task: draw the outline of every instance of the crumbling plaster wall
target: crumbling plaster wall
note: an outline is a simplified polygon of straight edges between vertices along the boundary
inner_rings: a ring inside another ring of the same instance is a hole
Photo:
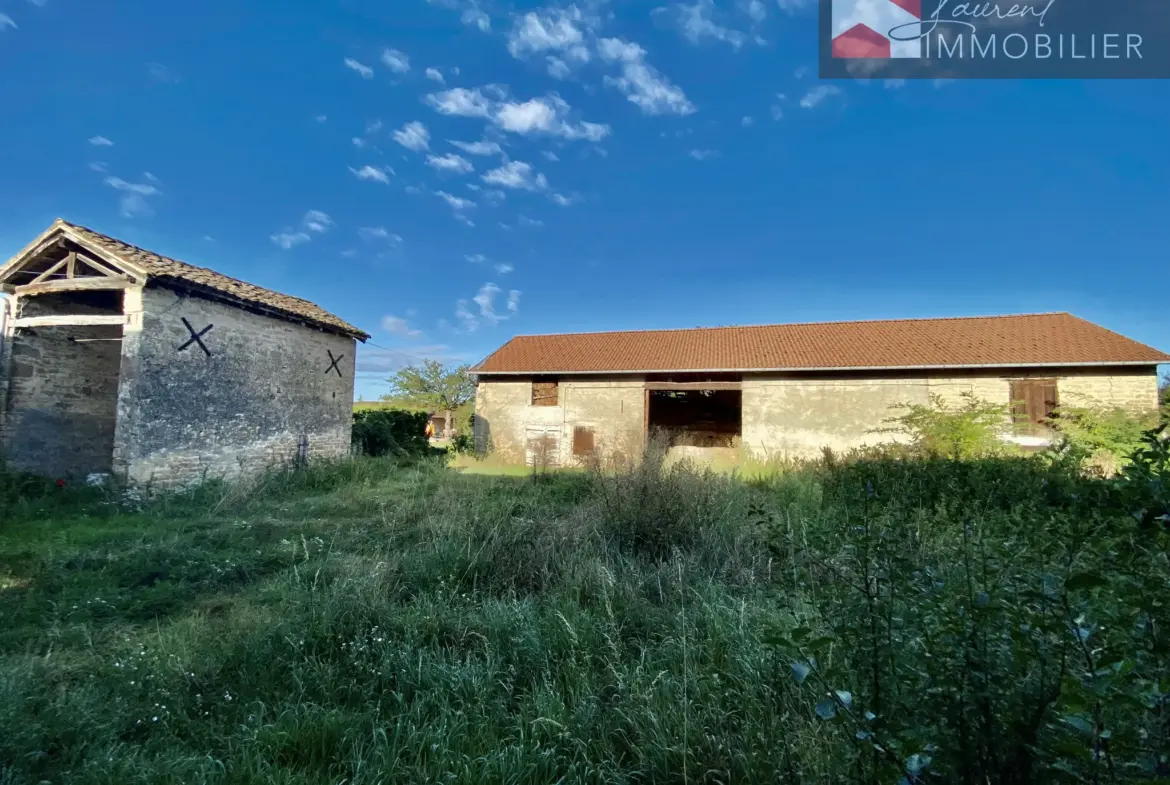
[[[122,363],[122,382],[117,404],[118,426],[114,451],[114,471],[129,481],[161,487],[182,485],[208,477],[233,477],[296,461],[302,437],[307,438],[309,458],[348,455],[351,439],[355,344],[353,339],[162,287],[128,290],[126,300],[127,324]],[[192,339],[183,318],[198,332],[213,325],[201,339],[211,353],[209,357]],[[330,354],[342,359],[332,371]]]
[[[531,406],[531,380],[513,380],[489,377],[480,380],[477,386],[475,428],[477,450],[490,453],[507,462],[524,463],[527,436],[533,430],[544,429],[557,435],[559,446],[558,462],[563,466],[571,466],[581,462],[572,452],[574,429],[579,426],[593,429],[595,452],[598,458],[608,461],[620,461],[638,456],[642,450],[645,415],[644,381],[641,377],[607,379],[562,377],[558,384],[558,406]]]

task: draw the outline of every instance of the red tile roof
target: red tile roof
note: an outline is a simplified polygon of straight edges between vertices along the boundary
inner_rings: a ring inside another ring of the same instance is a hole
[[[873,321],[530,336],[516,336],[473,369],[478,374],[545,374],[781,370],[901,369],[924,368],[1119,364],[1154,364],[1170,362],[1169,355],[1067,313],[984,317]]]

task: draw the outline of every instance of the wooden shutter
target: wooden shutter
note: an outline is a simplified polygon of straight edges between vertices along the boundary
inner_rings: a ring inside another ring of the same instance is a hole
[[[592,455],[595,449],[594,436],[594,432],[592,428],[581,426],[575,426],[573,434],[573,455],[577,457],[587,457]]]
[[[1056,379],[1029,379],[1011,381],[1010,391],[1013,419],[1016,433],[1024,435],[1044,435],[1047,431],[1047,422],[1053,415],[1058,404]]]
[[[532,384],[532,395],[531,402],[533,406],[558,406],[558,382],[554,381],[534,381]]]

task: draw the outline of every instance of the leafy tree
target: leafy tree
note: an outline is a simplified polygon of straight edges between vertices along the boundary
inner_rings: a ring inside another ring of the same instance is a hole
[[[475,395],[475,384],[470,375],[470,365],[446,366],[435,360],[424,360],[421,366],[410,366],[399,369],[389,381],[391,388],[387,397],[412,406],[424,407],[429,410],[446,412],[449,418],[452,413],[471,402]]]
[[[887,427],[872,429],[872,433],[892,433],[907,436],[914,448],[926,454],[965,459],[1001,454],[1007,450],[1001,438],[1012,418],[1010,407],[986,402],[966,391],[959,395],[962,401],[952,408],[937,394],[930,395],[929,404],[896,404],[891,408],[905,413],[885,419]]]

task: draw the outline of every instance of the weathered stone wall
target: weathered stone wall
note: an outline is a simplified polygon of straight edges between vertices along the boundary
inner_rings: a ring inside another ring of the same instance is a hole
[[[1156,407],[1157,378],[1152,368],[1129,370],[1121,369],[1045,371],[1005,374],[997,372],[959,376],[927,376],[891,378],[847,378],[763,376],[745,379],[743,389],[743,443],[745,451],[762,458],[816,456],[824,446],[843,452],[858,447],[899,440],[899,435],[872,432],[885,426],[884,420],[899,413],[890,407],[900,403],[925,404],[936,394],[949,404],[960,402],[962,393],[969,393],[986,402],[1007,405],[1010,401],[1010,379],[1033,378],[1056,378],[1058,399],[1065,405],[1122,406],[1138,412]]]
[[[295,461],[302,436],[308,439],[308,457],[341,456],[349,453],[351,436],[355,340],[198,297],[182,296],[171,289],[151,287],[127,292],[126,308],[128,319],[122,363],[122,383],[117,405],[119,420],[114,452],[114,470],[130,481],[162,487],[184,484],[206,477],[232,477]],[[181,351],[177,349],[191,339],[184,317],[197,332],[212,324],[212,329],[202,337],[210,357],[194,342]],[[339,358],[340,376],[330,368],[329,352]]]
[[[122,333],[121,326],[59,326],[26,328],[10,336],[6,357],[0,358],[7,370],[7,387],[0,391],[3,413],[0,417],[0,447],[10,465],[16,469],[61,478],[111,471],[113,449]],[[19,298],[20,316],[107,314],[116,310],[71,302],[61,295]]]
[[[525,446],[530,436],[537,432],[555,435],[558,444],[557,461],[561,466],[571,466],[581,461],[572,455],[574,429],[579,426],[592,429],[594,436],[594,445],[597,456],[605,460],[620,460],[641,454],[645,411],[643,378],[613,379],[561,379],[558,391],[558,406],[531,406],[531,380],[516,381],[484,379],[477,385],[475,432],[477,449],[494,455],[508,462],[521,463],[525,461]]]
[[[763,459],[818,456],[824,446],[839,451],[899,440],[898,434],[873,433],[899,412],[891,407],[900,404],[927,404],[934,394],[950,405],[960,403],[965,392],[990,403],[1009,404],[1011,379],[1056,378],[1060,402],[1066,405],[1119,406],[1138,411],[1154,408],[1157,402],[1157,378],[1152,368],[1118,369],[1041,369],[1034,372],[896,375],[882,377],[871,374],[813,375],[760,375],[744,378],[742,397],[742,444],[744,452]],[[643,446],[645,412],[643,378],[582,379],[560,378],[559,407],[532,407],[530,381],[486,377],[477,385],[476,447],[511,463],[525,462],[525,445],[530,435],[542,431],[557,435],[560,465],[572,465],[573,426],[581,425],[594,428],[599,453],[604,457],[617,453],[635,457]]]

